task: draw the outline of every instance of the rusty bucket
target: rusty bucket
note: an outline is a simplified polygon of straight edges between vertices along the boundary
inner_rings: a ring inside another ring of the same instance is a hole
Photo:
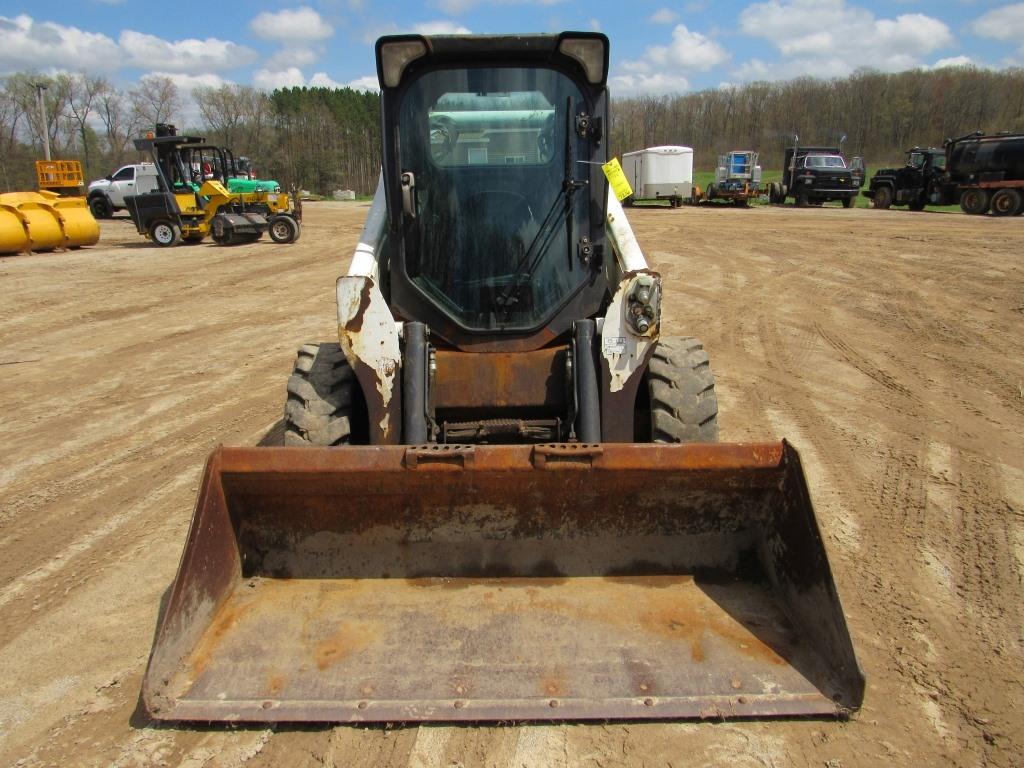
[[[143,690],[145,706],[158,719],[217,721],[397,721],[714,718],[789,715],[843,716],[860,706],[864,687],[797,455],[786,443],[773,444],[464,446],[218,449],[210,456],[181,563],[160,620]]]

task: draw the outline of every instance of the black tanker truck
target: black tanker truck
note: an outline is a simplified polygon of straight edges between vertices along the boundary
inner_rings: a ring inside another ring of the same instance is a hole
[[[903,168],[879,170],[872,178],[865,196],[872,198],[875,209],[905,204],[912,210],[921,211],[927,204],[938,205],[959,204],[965,213],[977,215],[990,211],[997,216],[1020,215],[1024,210],[1024,134],[1001,133],[988,136],[979,131],[971,134],[944,142],[943,149],[915,147],[907,152],[907,161]]]

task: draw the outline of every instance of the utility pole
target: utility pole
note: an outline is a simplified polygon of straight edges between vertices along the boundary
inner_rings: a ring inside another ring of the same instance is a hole
[[[42,130],[45,158],[48,162],[51,159],[48,129],[43,91],[47,90],[47,85],[43,83],[34,83],[33,85],[37,91],[39,108],[42,120]]]

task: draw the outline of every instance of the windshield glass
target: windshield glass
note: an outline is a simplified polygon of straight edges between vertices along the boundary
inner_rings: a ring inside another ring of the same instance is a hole
[[[828,155],[810,155],[806,157],[805,167],[824,168],[846,168],[845,160],[840,156]]]
[[[400,159],[402,173],[412,172],[415,186],[415,218],[407,219],[404,241],[407,273],[413,284],[464,327],[481,330],[534,328],[541,324],[580,288],[590,273],[575,259],[575,241],[583,234],[589,235],[587,191],[566,191],[567,149],[576,178],[587,178],[586,166],[577,162],[587,147],[575,131],[575,114],[589,111],[577,86],[566,76],[553,70],[528,68],[489,68],[430,71],[409,86],[400,110]]]

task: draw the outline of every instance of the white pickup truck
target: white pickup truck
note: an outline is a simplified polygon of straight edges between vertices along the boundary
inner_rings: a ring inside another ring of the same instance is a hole
[[[124,197],[158,191],[158,178],[155,165],[151,163],[141,163],[124,166],[105,178],[91,182],[88,188],[88,203],[93,215],[97,219],[110,218],[113,213],[126,207]]]

